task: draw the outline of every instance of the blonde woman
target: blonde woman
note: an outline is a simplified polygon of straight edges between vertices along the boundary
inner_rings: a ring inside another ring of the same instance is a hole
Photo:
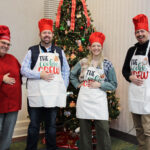
[[[109,117],[107,99],[106,91],[108,90],[111,91],[116,89],[117,85],[116,75],[113,66],[111,62],[103,58],[102,52],[103,50],[103,43],[105,39],[105,35],[103,33],[99,32],[95,32],[90,35],[89,41],[90,43],[90,53],[88,57],[81,60],[74,66],[71,72],[70,78],[71,82],[75,88],[80,88],[80,89],[77,101],[77,111],[76,115],[78,119],[79,117],[80,123],[80,143],[79,150],[92,150],[92,137],[91,124],[93,119],[94,121],[96,132],[97,143],[96,150],[111,150],[111,142],[109,132],[109,126],[108,121]]]

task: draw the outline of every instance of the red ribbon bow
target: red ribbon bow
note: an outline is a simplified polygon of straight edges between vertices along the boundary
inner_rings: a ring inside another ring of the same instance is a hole
[[[75,24],[75,16],[76,4],[76,0],[72,0],[72,6],[71,17],[71,21],[70,30],[73,30],[74,32]],[[56,27],[58,28],[60,25],[60,19],[61,11],[61,7],[63,4],[63,0],[60,0],[57,13],[56,22]],[[85,0],[81,0],[81,1],[83,5],[84,13],[87,20],[87,27],[91,26],[90,25],[90,17],[88,15],[87,9],[86,5]]]
[[[60,25],[60,19],[61,11],[61,7],[63,3],[63,0],[60,0],[57,12],[56,21],[56,27],[58,28]]]

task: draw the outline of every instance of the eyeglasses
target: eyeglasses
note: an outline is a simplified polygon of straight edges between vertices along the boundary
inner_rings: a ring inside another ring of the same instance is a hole
[[[2,45],[7,45],[8,47],[13,45],[10,45],[12,44],[2,41],[0,41],[0,43],[4,44]]]

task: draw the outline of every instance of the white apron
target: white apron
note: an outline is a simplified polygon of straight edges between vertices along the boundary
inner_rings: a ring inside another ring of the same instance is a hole
[[[28,82],[28,93],[29,105],[32,107],[57,107],[55,106],[61,107],[65,107],[66,105],[66,89],[61,73],[61,66],[60,62],[59,55],[56,51],[53,53],[41,53],[41,49],[39,47],[40,52],[35,66],[33,69],[33,70],[38,72],[42,72],[43,70],[53,74],[54,75],[54,79],[49,82],[42,79],[29,79]]]
[[[144,80],[144,81],[143,85],[139,86],[138,86],[131,82],[129,86],[129,92],[128,90],[129,96],[128,94],[129,100],[129,109],[132,113],[139,114],[150,114],[150,67],[148,59],[148,55],[150,47],[150,41],[149,43],[146,51],[146,55],[145,56],[141,55],[135,55],[136,51],[135,49],[135,51],[132,58],[130,62],[131,73],[137,75],[137,77]]]
[[[84,119],[102,120],[108,120],[108,106],[106,92],[105,92],[99,88],[95,89],[89,88],[88,86],[88,82],[90,82],[90,80],[94,80],[100,82],[104,82],[105,76],[103,68],[101,69],[97,69],[93,67],[89,67],[85,73],[84,77],[84,81],[80,89],[77,101],[77,114],[76,112],[77,118]]]

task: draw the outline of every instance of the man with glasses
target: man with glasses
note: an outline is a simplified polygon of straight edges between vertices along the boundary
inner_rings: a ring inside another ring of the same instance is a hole
[[[17,59],[12,55],[7,53],[10,47],[10,32],[8,27],[3,25],[0,25],[0,150],[8,150],[10,146],[13,133],[17,118],[18,112],[21,108],[21,82],[20,69],[20,65]]]

